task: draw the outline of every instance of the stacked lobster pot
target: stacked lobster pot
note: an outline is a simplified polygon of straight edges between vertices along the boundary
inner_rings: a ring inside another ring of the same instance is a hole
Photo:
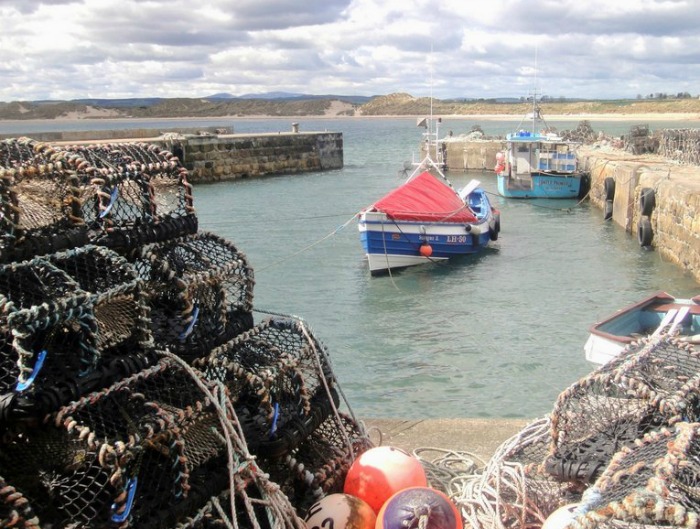
[[[114,382],[151,364],[155,358],[150,328],[149,310],[142,295],[141,284],[131,266],[126,260],[108,249],[90,245],[0,267],[0,419],[39,417],[89,392]]]
[[[254,273],[245,255],[231,242],[198,228],[187,171],[171,153],[152,145],[134,143],[57,147],[23,138],[0,143],[0,527],[223,527],[305,529],[299,515],[322,495],[342,491],[343,478],[355,457],[372,445],[355,418],[339,411],[338,388],[325,347],[298,318],[272,317],[255,324],[253,302]]]
[[[85,176],[70,168],[63,156],[30,139],[22,138],[0,141],[0,262],[8,262],[26,259],[55,251],[84,245],[88,243],[88,228],[81,213],[81,176]]]
[[[47,417],[45,426],[28,436],[18,431],[6,436],[0,456],[3,472],[12,477],[14,486],[22,491],[33,514],[40,520],[51,521],[54,527],[171,527],[197,514],[210,500],[228,493],[234,499],[228,501],[239,524],[250,529],[260,526],[257,520],[251,520],[253,513],[274,527],[300,528],[287,498],[267,481],[237,433],[233,415],[221,406],[227,396],[215,385],[193,377],[186,366],[173,358],[164,358],[155,365],[109,387],[73,402]],[[268,503],[270,507],[254,506],[256,502]]]
[[[349,417],[338,412],[339,397],[327,350],[302,320],[280,317],[272,317],[264,320],[252,329],[213,351],[209,357],[195,362],[203,371],[207,379],[222,382],[234,396],[234,407],[249,447],[260,459],[260,463],[282,487],[297,509],[303,511],[327,493],[342,491],[344,478],[356,455],[370,447],[356,423]]]
[[[89,236],[91,242],[117,249],[120,253],[136,249],[144,244],[166,240],[197,232],[197,219],[194,211],[192,189],[187,179],[187,171],[172,154],[153,145],[125,143],[69,147],[59,152],[69,167],[85,175],[80,188],[81,215],[90,229]],[[43,147],[47,150],[54,151],[49,147]]]
[[[253,297],[254,275],[245,255],[228,241],[208,232],[199,233],[143,246],[131,256],[134,266],[146,286],[147,298],[152,311],[152,329],[158,344],[168,348],[189,362],[208,355],[213,348],[222,344],[253,327]]]

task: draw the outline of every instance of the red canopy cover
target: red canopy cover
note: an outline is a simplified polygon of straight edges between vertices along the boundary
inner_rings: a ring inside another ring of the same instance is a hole
[[[420,174],[408,182],[390,192],[374,204],[374,209],[383,212],[389,217],[396,220],[446,222],[464,223],[477,221],[475,215],[467,208],[462,200],[451,187],[427,171]]]

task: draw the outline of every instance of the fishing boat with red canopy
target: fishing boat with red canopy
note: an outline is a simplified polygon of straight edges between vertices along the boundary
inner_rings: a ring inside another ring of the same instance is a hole
[[[456,190],[428,154],[403,184],[360,212],[358,226],[361,242],[367,256],[370,272],[374,275],[394,269],[444,260],[456,256],[479,252],[491,242],[497,240],[500,229],[500,213],[491,204],[485,191],[479,187],[480,181],[472,180],[459,191]]]

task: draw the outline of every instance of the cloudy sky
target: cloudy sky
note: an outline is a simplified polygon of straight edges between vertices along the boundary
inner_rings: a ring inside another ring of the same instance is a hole
[[[49,99],[159,97],[201,97],[223,92],[238,95],[276,91],[318,94],[375,95],[405,92],[415,96],[456,97],[522,97],[533,91],[553,97],[617,98],[662,93],[700,94],[700,0],[134,0],[0,0],[0,101]]]

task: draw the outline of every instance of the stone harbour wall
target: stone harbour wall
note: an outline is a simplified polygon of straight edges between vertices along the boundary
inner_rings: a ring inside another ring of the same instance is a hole
[[[292,132],[246,135],[191,136],[181,140],[172,140],[164,146],[180,157],[189,172],[192,183],[219,181],[278,174],[338,169],[343,167],[343,139],[341,133],[323,132],[312,132],[306,133]]]
[[[455,138],[444,140],[447,166],[449,171],[486,170],[492,171],[496,164],[496,154],[505,149],[505,142],[496,140],[472,140]],[[422,144],[422,155],[425,156],[425,144]]]
[[[166,131],[151,129],[106,130],[35,133],[31,135],[34,140],[58,144],[73,144],[136,142],[150,143],[171,151],[179,158],[188,170],[191,182],[200,183],[279,174],[340,169],[344,162],[343,139],[342,133],[330,132],[299,132],[296,122],[290,132],[247,134],[234,134],[225,129],[207,128]]]
[[[700,167],[692,165],[681,165],[658,156],[648,155],[637,156],[621,151],[601,151],[591,147],[583,147],[579,154],[584,168],[590,172],[591,180],[590,202],[603,210],[603,215],[621,226],[642,244],[646,242],[665,259],[690,272],[696,280],[700,283]]]

